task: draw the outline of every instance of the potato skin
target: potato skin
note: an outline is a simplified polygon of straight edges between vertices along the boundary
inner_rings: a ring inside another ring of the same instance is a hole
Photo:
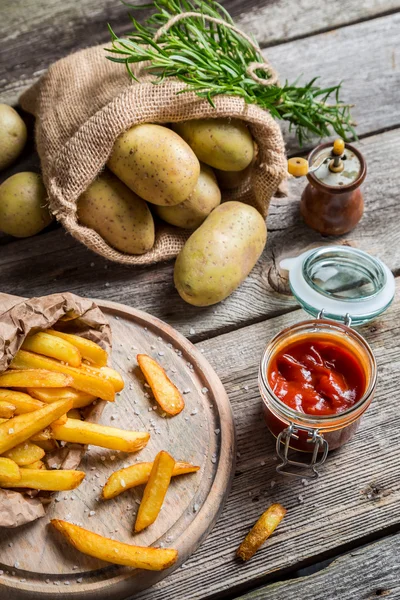
[[[47,206],[47,193],[44,185],[41,176],[36,173],[30,172],[22,172],[14,175],[5,180],[0,186],[0,230],[7,234],[20,238],[32,236],[36,234],[49,225],[52,221],[52,217]]]
[[[178,256],[175,264],[174,275],[174,282],[180,296],[188,303],[197,306],[208,306],[219,302],[227,297],[238,287],[251,271],[261,254],[265,244],[267,232],[264,219],[254,207],[238,202],[227,202],[214,209],[204,222],[190,237]]]
[[[153,217],[145,201],[138,196],[116,177],[108,172],[103,172],[78,199],[77,210],[79,219],[82,224],[95,230],[100,235],[112,246],[122,252],[129,254],[142,254],[148,252],[154,245],[155,234]]]
[[[216,178],[211,168],[201,163],[200,175],[194,190],[187,200],[177,205],[168,207],[156,207],[155,211],[159,217],[168,223],[181,228],[190,229],[195,229],[200,226],[213,209],[221,203],[221,193],[217,184]]]
[[[25,145],[27,138],[27,131],[25,123],[16,111],[12,107],[5,104],[0,104],[0,171],[11,165],[18,157],[21,153]]]
[[[212,119],[193,120],[174,124],[173,128],[190,146],[199,160],[214,168],[226,171],[242,171],[252,162],[254,153],[254,146],[252,137],[244,122],[233,119],[216,118]]]
[[[133,127],[119,136],[116,141],[108,165],[109,169],[133,191],[142,198],[153,204],[164,206],[169,206],[177,204],[187,199],[194,189],[200,172],[199,162],[191,149],[185,141],[173,131],[163,126],[152,124],[142,124]]]

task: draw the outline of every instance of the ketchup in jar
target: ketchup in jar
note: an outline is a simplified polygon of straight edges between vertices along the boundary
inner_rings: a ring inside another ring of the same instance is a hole
[[[377,373],[375,357],[368,343],[351,325],[361,325],[380,315],[393,301],[395,287],[393,274],[381,261],[357,249],[341,246],[328,246],[308,251],[295,258],[282,261],[281,266],[289,271],[289,282],[294,295],[305,311],[317,318],[297,323],[277,334],[266,347],[260,364],[259,383],[267,426],[276,439],[277,454],[281,461],[276,470],[286,475],[313,478],[318,477],[318,467],[325,461],[328,451],[340,447],[350,439],[358,429],[361,417],[371,402],[375,392]],[[289,448],[309,453],[304,460],[289,458]]]

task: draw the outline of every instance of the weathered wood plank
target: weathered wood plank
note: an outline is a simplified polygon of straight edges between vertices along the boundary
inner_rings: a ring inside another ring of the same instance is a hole
[[[0,264],[3,291],[23,295],[44,295],[54,291],[70,290],[82,295],[116,300],[147,311],[167,321],[185,334],[195,339],[294,309],[296,305],[292,298],[276,293],[269,285],[270,272],[275,282],[275,269],[283,252],[296,254],[311,244],[338,243],[334,239],[324,238],[302,224],[299,214],[299,196],[306,182],[291,180],[289,198],[273,200],[268,218],[269,236],[265,251],[251,274],[238,290],[221,304],[201,309],[190,306],[182,301],[174,289],[172,278],[173,262],[145,268],[130,268],[107,262],[89,251],[60,229],[25,240],[15,240],[1,247]],[[359,226],[343,240],[379,256],[394,272],[400,268],[400,257],[397,250],[399,241],[399,226],[396,217],[400,179],[398,165],[400,161],[400,137],[397,130],[363,140],[359,146],[365,155],[370,169],[364,185],[366,212]]]
[[[382,541],[354,551],[337,559],[327,568],[311,576],[279,583],[264,587],[242,597],[238,600],[283,600],[298,600],[304,598],[308,600],[319,600],[333,596],[342,600],[349,600],[360,599],[371,600],[378,597],[384,597],[393,598],[400,597],[400,582],[399,578],[400,564],[400,534],[386,538]]]
[[[307,485],[275,474],[274,441],[263,422],[262,407],[257,385],[258,362],[267,341],[281,329],[304,318],[304,313],[299,310],[198,344],[222,379],[232,403],[237,431],[239,456],[233,488],[225,509],[214,530],[196,553],[176,573],[144,594],[134,597],[141,600],[199,599],[223,597],[228,588],[230,597],[245,590],[247,585],[260,585],[283,569],[287,571],[345,551],[347,544],[360,544],[366,537],[379,539],[387,529],[400,527],[400,420],[397,400],[400,359],[399,345],[400,333],[400,302],[398,299],[383,317],[360,330],[373,347],[378,362],[379,378],[375,399],[365,415],[358,433],[347,445],[331,454],[322,470],[320,479]],[[275,533],[248,563],[242,564],[235,559],[235,550],[251,526],[266,507],[272,502],[281,502],[289,511]],[[396,290],[400,292],[400,278]]]
[[[3,71],[0,80],[0,95],[1,101],[13,104],[23,90],[36,80],[53,61],[77,49],[94,44],[108,41],[107,22],[111,22],[118,33],[128,31],[130,27],[126,7],[116,0],[93,0],[61,2],[57,0],[3,0],[1,8],[0,34],[3,41],[2,52]],[[303,0],[300,5],[292,0],[250,0],[243,11],[243,3],[236,0],[228,0],[223,3],[246,31],[253,33],[261,45],[285,42],[294,38],[337,27],[385,14],[400,8],[400,0],[367,0],[361,4],[355,0],[347,1],[345,10],[338,10],[335,3],[321,3],[317,5],[311,0]],[[306,62],[296,62],[295,77],[301,73]],[[384,38],[376,35],[374,51]],[[288,75],[282,69],[281,74],[283,78]],[[292,56],[300,56],[295,50]],[[340,78],[340,71],[334,74]],[[336,56],[337,47],[332,56]],[[331,54],[323,52],[325,57]]]

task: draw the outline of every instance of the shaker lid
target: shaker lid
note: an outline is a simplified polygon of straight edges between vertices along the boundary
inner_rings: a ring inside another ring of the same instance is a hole
[[[393,275],[387,266],[377,258],[355,248],[343,246],[326,246],[307,251],[296,257],[283,259],[280,264],[281,268],[289,271],[289,281],[292,292],[304,310],[313,316],[317,316],[322,310],[325,317],[333,320],[342,321],[349,316],[353,325],[359,325],[368,322],[386,310],[393,300],[395,291],[395,281]]]
[[[366,164],[364,159],[360,152],[352,145],[346,144],[340,158],[336,156],[331,143],[327,143],[316,147],[309,155],[308,159],[310,171],[308,175],[308,179],[328,188],[334,188],[338,191],[348,191],[349,187],[356,187],[364,180],[366,169]],[[340,168],[335,170],[333,163],[335,159],[339,162]]]

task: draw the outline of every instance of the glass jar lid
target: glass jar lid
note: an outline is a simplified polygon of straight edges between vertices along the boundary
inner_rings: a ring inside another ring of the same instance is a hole
[[[323,310],[326,318],[342,321],[349,315],[353,325],[359,325],[368,322],[386,310],[393,300],[395,291],[395,283],[393,275],[386,265],[381,261],[365,252],[354,248],[343,246],[329,246],[309,250],[296,257],[283,259],[280,264],[281,268],[289,271],[289,281],[292,292],[304,310],[315,317]]]

